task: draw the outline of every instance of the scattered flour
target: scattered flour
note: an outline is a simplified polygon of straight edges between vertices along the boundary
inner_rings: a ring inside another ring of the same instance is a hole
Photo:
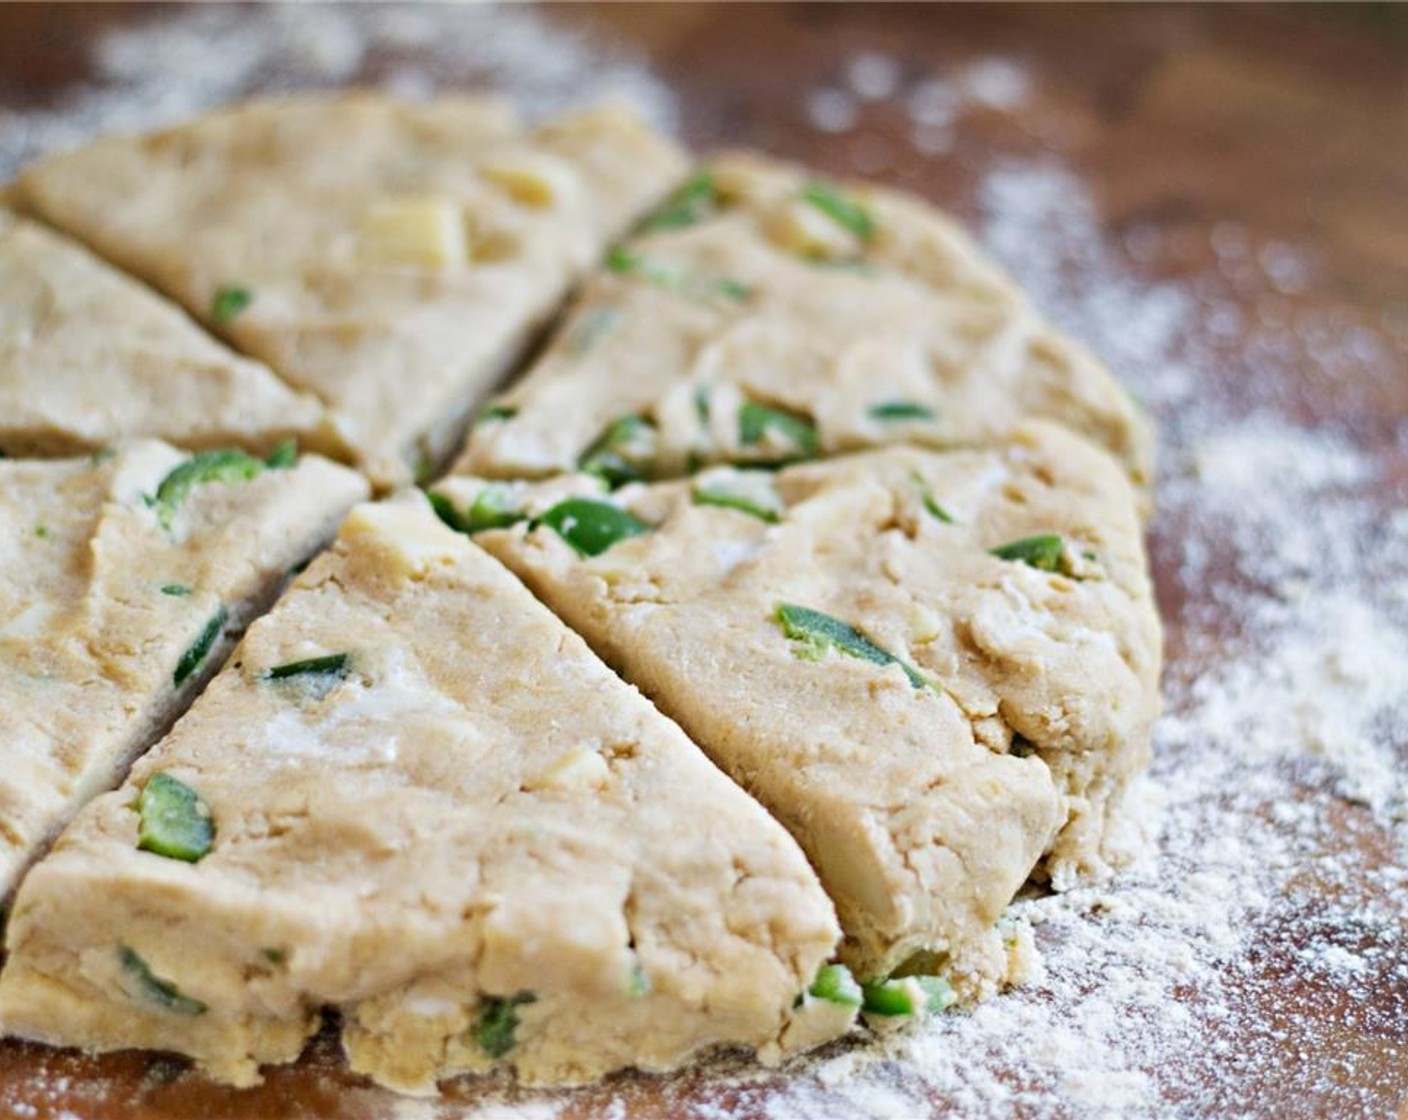
[[[653,1083],[628,1077],[576,1094],[457,1088],[444,1102],[398,1100],[360,1087],[340,1090],[356,1115],[532,1120],[587,1114],[618,1120],[669,1113],[694,1120],[904,1120],[938,1114],[985,1118],[1237,1116],[1389,1115],[1408,1088],[1408,808],[1408,512],[1384,501],[1376,462],[1339,415],[1312,429],[1291,421],[1285,389],[1308,360],[1343,384],[1347,418],[1358,386],[1403,376],[1408,364],[1408,317],[1367,324],[1327,311],[1298,313],[1290,299],[1315,285],[1314,255],[1228,222],[1211,231],[1207,274],[1153,283],[1141,274],[1165,249],[1159,229],[1134,229],[1112,245],[1083,180],[1055,155],[1000,161],[978,186],[983,238],[1052,317],[1107,358],[1157,417],[1162,435],[1159,500],[1152,541],[1174,645],[1154,770],[1132,795],[1131,821],[1155,837],[1114,883],[1015,904],[1036,929],[1046,966],[1029,986],[975,1009],[867,1043],[835,1046],[776,1075],[735,1057]],[[339,83],[367,74],[413,94],[480,80],[500,87],[537,113],[608,91],[625,93],[667,126],[675,117],[672,96],[638,61],[556,29],[528,9],[275,7],[252,19],[235,9],[205,9],[165,20],[157,32],[115,31],[99,47],[99,81],[62,107],[0,116],[0,174],[36,151],[74,142],[100,129],[147,126],[256,89]],[[1010,59],[994,58],[907,82],[895,58],[867,53],[850,60],[842,84],[809,92],[805,108],[815,129],[832,134],[863,128],[868,104],[900,104],[924,153],[946,152],[967,114],[981,108],[1019,114],[1032,94],[1032,78]],[[54,1093],[8,1085],[0,1096],[17,1117]],[[1395,447],[1408,454],[1408,421],[1399,421]]]
[[[382,85],[409,97],[427,96],[439,89],[490,87],[503,91],[531,118],[613,96],[629,101],[662,127],[673,128],[677,104],[668,89],[641,62],[603,44],[591,42],[526,8],[467,5],[364,5],[276,4],[250,10],[234,6],[212,5],[140,21],[105,33],[94,46],[93,81],[72,91],[59,106],[0,111],[0,180],[9,176],[26,160],[42,152],[73,146],[101,132],[139,129],[169,123],[251,93],[339,87],[356,81]]]

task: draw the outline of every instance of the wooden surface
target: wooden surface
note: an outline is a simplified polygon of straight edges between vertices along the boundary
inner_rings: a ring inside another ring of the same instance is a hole
[[[1387,507],[1408,503],[1408,146],[1408,35],[1391,12],[1259,8],[1158,8],[622,5],[555,9],[551,17],[642,51],[679,95],[683,136],[703,148],[749,144],[849,175],[861,164],[876,178],[916,189],[969,219],[976,219],[979,187],[996,162],[1057,151],[1095,199],[1102,239],[1116,248],[1139,236],[1158,247],[1135,262],[1146,278],[1195,282],[1213,266],[1213,231],[1233,224],[1258,242],[1311,246],[1316,264],[1311,283],[1277,294],[1249,284],[1224,298],[1243,302],[1248,323],[1272,296],[1280,308],[1328,315],[1346,335],[1362,324],[1399,340],[1397,374],[1354,374],[1335,364],[1302,360],[1273,395],[1281,414],[1346,433],[1381,465],[1377,493]],[[1263,980],[1246,997],[1277,1029],[1253,1044],[1285,1046],[1285,1062],[1212,1064],[1209,1077],[1226,1081],[1201,1097],[1215,1113],[1274,1117],[1346,1115],[1333,1092],[1316,1096],[1312,1074],[1336,1064],[1361,1090],[1366,1115],[1408,1117],[1408,949],[1369,1005],[1342,1008],[1334,991],[1295,993],[1323,997],[1324,1018],[1299,1010],[1313,999],[1282,999],[1284,984],[1297,985],[1269,936]],[[0,1045],[0,1098],[28,1117],[385,1116],[390,1100],[338,1070],[334,1046],[323,1039],[297,1069],[273,1071],[260,1090],[239,1094],[209,1085],[169,1060],[122,1054],[97,1061],[19,1044]],[[1032,76],[1032,96],[1019,110],[969,114],[941,157],[916,152],[902,106],[866,105],[859,127],[831,137],[807,123],[805,91],[839,81],[844,63],[862,48],[888,52],[912,68],[940,73],[984,56],[1012,59]],[[82,75],[88,36],[107,24],[153,17],[152,9],[0,6],[0,96],[6,104],[43,104]],[[1200,670],[1192,630],[1204,641],[1218,624],[1195,609],[1203,589],[1180,586],[1175,559],[1188,525],[1160,517],[1151,530],[1161,601],[1169,629],[1169,678],[1186,682]],[[622,1116],[686,1116],[701,1101],[748,1116],[766,1113],[768,1084],[721,1090],[707,1072],[665,1081],[634,1079]],[[1196,387],[1238,409],[1268,399],[1234,331],[1222,375]],[[1346,806],[1341,843],[1360,847],[1366,869],[1403,858],[1386,836]],[[570,1116],[598,1115],[615,1090],[582,1092],[566,1109]],[[472,1104],[479,1090],[455,1087],[450,1098]]]

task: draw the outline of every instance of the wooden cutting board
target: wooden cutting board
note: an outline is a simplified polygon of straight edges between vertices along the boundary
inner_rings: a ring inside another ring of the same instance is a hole
[[[991,206],[996,171],[1020,193],[1023,173],[1054,166],[1081,185],[1090,251],[1067,254],[1069,283],[1099,295],[1099,263],[1117,254],[1128,278],[1195,297],[1220,284],[1203,320],[1208,346],[1184,372],[1204,413],[1264,410],[1351,441],[1375,469],[1351,481],[1342,500],[1408,506],[1408,22],[1401,9],[1335,11],[1267,8],[623,5],[551,7],[542,17],[640,54],[679,98],[681,135],[698,147],[757,146],[834,173],[869,176],[919,191],[975,224]],[[1313,871],[1237,963],[1239,1012],[1208,1032],[1205,1061],[1185,1053],[1146,1053],[1139,1064],[1165,1114],[1282,1117],[1408,1116],[1408,949],[1403,922],[1388,925],[1374,980],[1347,993],[1302,965],[1305,931],[1353,885],[1355,905],[1404,916],[1403,853],[1381,821],[1310,776],[1295,794],[1325,810],[1337,879]],[[422,1116],[727,1117],[970,1115],[962,1096],[914,1089],[902,1098],[847,1093],[835,1072],[855,1044],[830,1050],[830,1080],[803,1099],[795,1090],[816,1068],[767,1073],[718,1063],[673,1078],[620,1077],[603,1087],[550,1097],[470,1081],[452,1088],[438,1108],[404,1105],[340,1070],[335,1043],[325,1034],[296,1067],[271,1071],[262,1088],[239,1093],[211,1085],[172,1059],[125,1053],[98,1059],[16,1043],[0,1043],[0,1114],[19,1118],[338,1117]],[[1170,688],[1187,688],[1238,635],[1238,603],[1253,591],[1186,500],[1156,517],[1150,536],[1168,637]],[[168,17],[154,7],[0,6],[0,94],[8,106],[55,104],[89,75],[89,48],[106,28]],[[1259,332],[1278,321],[1328,324],[1331,350],[1376,342],[1373,361],[1340,362],[1311,345],[1279,353],[1272,387],[1257,359]],[[1036,1084],[1014,1087],[1010,1115],[1096,1115],[1100,1099],[1052,1095]],[[958,114],[933,91],[912,99],[928,77],[983,74]],[[1259,255],[1255,277],[1227,265],[1250,245]],[[1169,1015],[1198,1006],[1199,992],[1174,990]],[[1007,229],[1006,262],[1023,280],[1023,253]],[[1188,543],[1206,545],[1212,559],[1190,575]],[[865,50],[897,63],[864,69],[852,66]],[[1027,235],[1071,240],[1071,231],[1037,225]],[[1139,336],[1110,360],[1140,361]]]

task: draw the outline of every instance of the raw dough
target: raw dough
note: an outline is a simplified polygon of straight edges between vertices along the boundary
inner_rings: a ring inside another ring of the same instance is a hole
[[[0,980],[0,1024],[12,1034],[93,1048],[152,1047],[190,1054],[213,1076],[245,1085],[257,1078],[257,1064],[296,1058],[324,1003],[340,1007],[351,1066],[399,1089],[428,1090],[436,1078],[505,1063],[527,1082],[586,1082],[620,1066],[667,1069],[716,1044],[744,1044],[775,1054],[845,1030],[854,1012],[843,1008],[819,1025],[794,1018],[794,1004],[840,937],[833,909],[795,842],[632,688],[624,684],[496,562],[438,522],[419,495],[352,511],[333,550],[316,561],[268,616],[254,624],[227,667],[170,735],[138,764],[126,786],[91,803],[23,884],[9,931],[10,961]],[[204,799],[214,823],[214,847],[194,864],[137,850],[136,797],[157,772],[172,775]],[[348,654],[343,673],[268,679],[279,665]]]
[[[684,174],[683,154],[622,109],[582,112],[528,132],[502,105],[486,98],[442,98],[421,106],[360,94],[251,103],[155,134],[102,138],[80,150],[39,160],[15,182],[15,204],[39,214],[170,296],[240,349],[265,361],[290,384],[315,393],[339,414],[342,432],[375,482],[394,486],[450,452],[470,409],[511,364],[578,275],[597,261],[604,247]]]
[[[819,183],[798,168],[749,154],[721,157],[694,183],[693,207],[678,197],[588,281],[575,307],[528,375],[503,394],[474,427],[457,471],[491,478],[539,477],[576,468],[611,424],[628,417],[651,425],[628,451],[642,477],[671,477],[713,461],[778,461],[899,442],[941,447],[985,444],[1028,417],[1056,419],[1112,451],[1138,483],[1148,482],[1152,457],[1152,428],[1124,389],[1092,355],[1051,328],[955,223],[912,196],[864,185],[841,188]],[[750,403],[784,411],[802,425],[766,424],[751,433],[743,411]]]
[[[339,456],[347,454],[315,396],[291,391],[261,364],[237,356],[193,325],[183,312],[65,238],[14,214],[0,210],[0,450],[10,457],[72,455],[135,437],[156,437],[190,449],[237,446],[265,455],[286,438],[296,438],[301,448]]]
[[[117,783],[134,754],[154,739],[223,658],[243,624],[266,607],[291,567],[307,559],[332,533],[346,510],[367,493],[359,475],[314,456],[303,457],[295,467],[265,470],[244,482],[199,482],[172,511],[167,529],[145,499],[188,457],[159,441],[141,441],[93,459],[45,461],[0,460],[0,901],[8,896],[18,875],[42,844],[89,798]]]
[[[799,839],[836,904],[847,937],[841,956],[861,977],[881,977],[900,965],[946,973],[962,995],[979,995],[1007,978],[1010,960],[997,924],[1013,895],[1035,870],[1061,886],[1105,871],[1107,827],[1128,779],[1146,762],[1157,708],[1160,641],[1133,487],[1112,458],[1059,427],[1033,422],[993,449],[945,453],[896,448],[768,473],[718,469],[686,483],[632,484],[606,497],[595,480],[578,474],[543,484],[497,484],[489,504],[536,518],[476,535],[627,678],[650,696]],[[587,559],[554,531],[551,510],[567,494],[588,495],[625,508],[651,527]],[[858,630],[871,647],[864,657],[789,638],[777,617],[781,603],[823,612]],[[994,547],[1046,533],[1062,537],[1045,570],[989,553]],[[459,518],[494,484],[453,477],[436,488]],[[732,504],[702,504],[691,496],[701,489]]]

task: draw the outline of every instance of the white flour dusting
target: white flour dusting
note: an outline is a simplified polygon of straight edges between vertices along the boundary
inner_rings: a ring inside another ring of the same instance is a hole
[[[1237,1116],[1257,1102],[1258,1115],[1389,1115],[1408,1060],[1408,872],[1408,513],[1375,498],[1377,461],[1333,415],[1313,429],[1293,422],[1292,373],[1309,359],[1342,383],[1345,417],[1355,412],[1354,388],[1405,376],[1408,320],[1386,314],[1378,324],[1296,309],[1292,297],[1316,284],[1314,254],[1227,222],[1213,229],[1205,273],[1169,283],[1139,278],[1164,250],[1159,229],[1131,229],[1117,246],[1103,236],[1096,205],[1078,174],[1052,154],[999,162],[980,184],[981,235],[1047,312],[1109,361],[1154,413],[1162,430],[1160,511],[1152,529],[1168,617],[1179,624],[1153,775],[1135,794],[1135,818],[1157,837],[1114,884],[1016,904],[1037,929],[1046,968],[1026,989],[880,1041],[834,1047],[776,1076],[737,1058],[643,1088],[630,1078],[579,1094],[455,1090],[453,1103],[398,1100],[361,1088],[345,1096],[357,1115],[547,1120],[570,1112],[621,1120],[652,1115],[660,1100],[691,1120],[906,1120],[936,1112],[978,1118]],[[365,73],[415,94],[482,78],[540,112],[611,90],[626,93],[664,124],[673,121],[673,97],[639,62],[553,28],[530,10],[274,7],[254,21],[231,9],[207,9],[166,21],[156,34],[111,33],[100,48],[100,81],[60,109],[0,117],[0,173],[28,155],[105,129],[164,121],[258,88],[340,83]],[[1035,79],[1003,57],[907,81],[893,59],[869,53],[851,60],[843,85],[803,92],[813,127],[831,134],[863,128],[865,114],[884,101],[902,107],[921,152],[946,152],[971,111],[1022,112]],[[1397,456],[1408,455],[1408,423],[1398,422]]]
[[[607,98],[625,98],[663,128],[675,125],[675,99],[641,62],[601,43],[591,42],[525,8],[452,5],[369,5],[277,4],[250,10],[215,4],[107,31],[95,45],[93,81],[74,90],[56,107],[0,111],[0,180],[14,173],[24,161],[40,153],[73,146],[101,132],[140,129],[174,122],[210,107],[254,93],[338,87],[354,82],[382,85],[410,97],[427,96],[439,89],[493,88],[507,93],[530,118]]]

